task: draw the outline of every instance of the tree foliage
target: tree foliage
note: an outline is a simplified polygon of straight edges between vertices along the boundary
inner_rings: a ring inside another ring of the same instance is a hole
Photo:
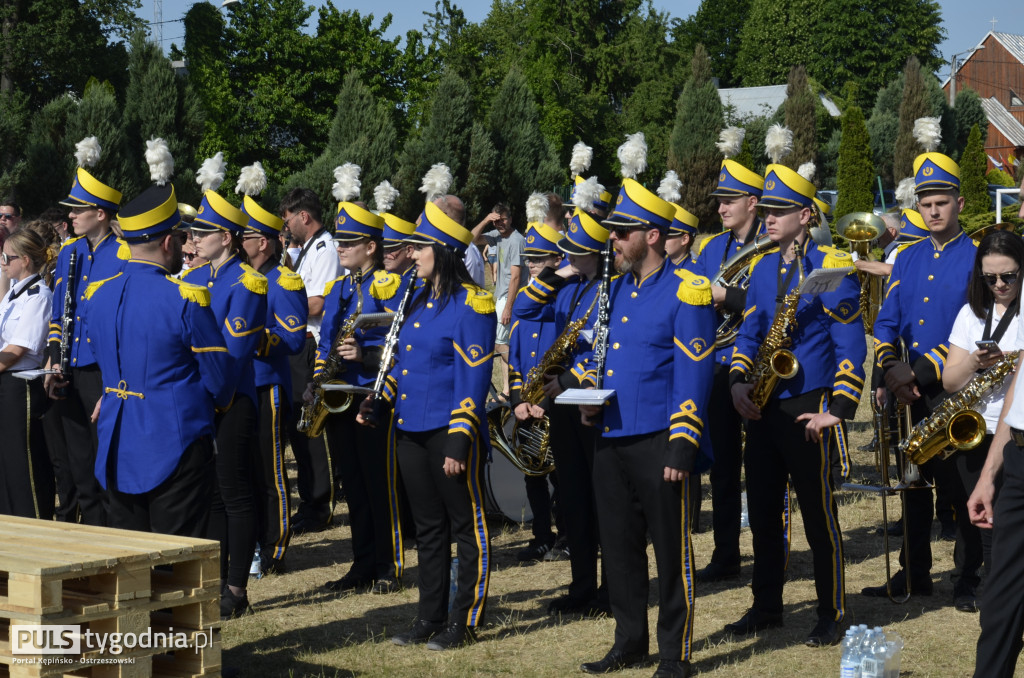
[[[953,114],[955,122],[956,135],[954,144],[954,158],[961,157],[966,147],[972,128],[977,125],[983,138],[987,138],[989,124],[987,116],[981,104],[979,95],[973,90],[969,88],[957,91]]]
[[[817,27],[822,23],[822,0],[794,0],[790,2],[778,2],[774,0],[752,0],[749,15],[740,33],[740,46],[736,64],[736,74],[744,87],[782,84],[793,65],[806,62],[808,50],[817,40]]]
[[[899,126],[895,144],[893,167],[894,177],[906,177],[913,176],[913,161],[923,150],[913,135],[914,123],[919,118],[931,115],[931,108],[927,95],[927,91],[920,65],[916,57],[911,57],[907,62],[904,72],[904,88],[899,110]]]
[[[873,192],[874,174],[871,158],[870,141],[862,110],[855,104],[847,107],[842,116],[842,129],[839,150],[837,180],[838,198],[834,218],[838,219],[848,213],[855,212],[871,211],[873,204]]]
[[[740,35],[753,0],[735,0],[726,4],[715,0],[702,0],[696,13],[683,20],[673,20],[671,31],[673,42],[677,43],[685,53],[692,53],[698,44],[703,44],[710,58],[712,70],[724,89],[740,86],[740,80],[736,73],[736,66],[741,43]]]
[[[987,159],[984,150],[984,139],[978,126],[974,125],[971,129],[963,156],[960,163],[961,185],[961,194],[964,199],[964,215],[972,215],[988,212],[991,201],[987,191],[986,171],[987,167]]]
[[[794,169],[807,162],[817,163],[818,143],[817,139],[816,108],[817,98],[812,92],[808,82],[806,69],[801,64],[792,68],[789,75],[787,89],[787,98],[783,104],[786,125],[793,133],[793,151],[782,162]]]

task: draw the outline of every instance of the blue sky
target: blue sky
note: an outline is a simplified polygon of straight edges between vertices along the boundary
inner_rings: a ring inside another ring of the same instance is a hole
[[[1024,14],[1019,0],[939,0],[943,16],[943,24],[947,32],[947,38],[939,47],[947,62],[947,68],[938,74],[942,79],[949,75],[948,61],[953,54],[966,51],[981,41],[985,34],[992,29],[992,19],[996,18],[995,31],[1024,34]],[[390,33],[402,35],[409,29],[422,27],[425,10],[433,11],[433,0],[332,0],[338,9],[357,9],[362,15],[373,14],[377,23],[388,11],[394,15]],[[163,42],[165,49],[173,42],[182,45],[184,32],[183,24],[168,22],[182,17],[196,0],[163,0],[163,27]],[[699,0],[654,0],[655,7],[675,17],[684,18],[694,13],[700,4]],[[492,3],[484,0],[454,0],[471,21],[478,22],[486,17]],[[153,0],[143,0],[139,14],[145,21],[153,21]],[[318,5],[318,0],[305,0]],[[214,0],[218,6],[221,0]]]

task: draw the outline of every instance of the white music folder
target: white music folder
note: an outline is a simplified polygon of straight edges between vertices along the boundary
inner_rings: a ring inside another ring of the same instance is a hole
[[[555,398],[555,403],[562,405],[585,405],[600,406],[607,405],[615,393],[615,389],[586,389],[572,388],[564,391]]]

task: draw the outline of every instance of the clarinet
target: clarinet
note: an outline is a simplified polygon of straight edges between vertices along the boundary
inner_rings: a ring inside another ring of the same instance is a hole
[[[379,417],[380,397],[398,343],[399,333],[404,320],[405,312],[417,280],[416,275],[418,267],[414,266],[410,274],[410,279],[393,319],[384,341],[380,367],[373,386],[373,392],[368,396],[372,398],[373,410],[365,419],[369,425],[374,426],[378,423]]]
[[[76,301],[76,292],[75,288],[77,269],[77,252],[72,251],[69,256],[64,302],[64,310],[61,320],[61,340],[59,348],[58,368],[63,376],[64,381],[70,383],[71,379],[70,370],[70,365]],[[55,395],[60,398],[67,397],[67,385],[54,390]]]
[[[603,384],[604,369],[607,353],[609,326],[610,304],[609,292],[613,254],[610,240],[608,240],[604,254],[603,273],[598,292],[598,314],[593,330],[593,357],[596,367],[595,389],[601,389]]]

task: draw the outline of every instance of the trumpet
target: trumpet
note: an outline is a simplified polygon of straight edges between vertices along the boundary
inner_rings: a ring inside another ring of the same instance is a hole
[[[885,223],[881,218],[870,212],[854,212],[844,216],[837,222],[836,229],[837,233],[849,241],[851,253],[856,253],[859,259],[868,261],[873,260],[871,253],[871,244],[886,231]],[[858,276],[861,283],[860,305],[866,332],[871,333],[882,302],[883,280],[881,276],[858,272]]]

